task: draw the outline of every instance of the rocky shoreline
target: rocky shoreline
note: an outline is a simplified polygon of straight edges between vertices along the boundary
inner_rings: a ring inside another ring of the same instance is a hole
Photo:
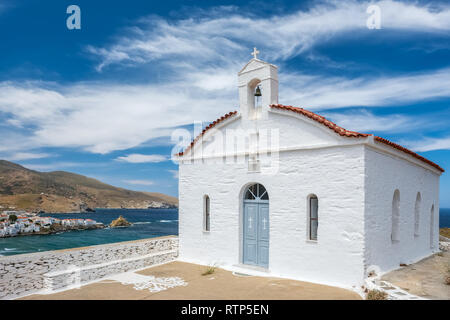
[[[92,208],[88,207],[77,210],[61,212],[57,211],[31,210],[33,212],[40,214],[82,214],[95,213],[97,209],[98,210],[105,209],[117,209],[134,210],[157,209],[175,209],[179,208],[175,205],[173,205],[166,203],[158,203],[148,206],[118,206],[100,207]]]
[[[16,211],[13,212],[9,211],[5,211],[0,214],[0,238],[5,238],[26,235],[43,235],[76,230],[83,230],[100,229],[105,227],[103,224],[91,219],[59,219],[51,217],[42,217],[32,213]]]
[[[81,227],[66,228],[55,230],[44,230],[37,232],[27,232],[10,235],[0,236],[0,238],[5,238],[23,236],[44,235],[56,234],[56,233],[72,231],[78,231],[89,230],[102,229],[106,227],[106,226],[100,223],[95,224],[97,225]]]

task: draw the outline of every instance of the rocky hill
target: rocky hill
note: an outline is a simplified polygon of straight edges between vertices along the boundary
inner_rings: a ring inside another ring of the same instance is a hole
[[[174,207],[178,206],[178,200],[173,197],[159,193],[139,192],[120,188],[109,185],[92,178],[64,171],[44,172],[35,171],[5,160],[0,160],[0,205],[2,210],[11,209],[32,211],[59,212],[76,212],[89,210],[89,208],[146,208],[151,207],[155,208]]]

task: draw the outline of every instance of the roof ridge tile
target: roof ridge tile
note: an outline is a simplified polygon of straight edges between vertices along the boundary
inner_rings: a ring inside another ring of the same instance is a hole
[[[333,122],[329,120],[324,117],[313,112],[302,108],[289,106],[285,106],[280,104],[274,104],[269,106],[272,108],[290,110],[308,117],[317,122],[323,124],[337,133],[342,136],[359,138],[362,137],[374,136],[374,140],[385,144],[389,146],[404,152],[422,161],[443,172],[446,171],[435,163],[416,153],[400,145],[381,137],[370,134],[362,133],[348,130],[339,126]]]
[[[177,155],[180,156],[184,155],[186,152],[194,146],[195,142],[197,142],[206,132],[207,131],[216,125],[228,118],[238,113],[236,112],[238,111],[232,111],[222,116],[214,121],[204,128],[200,134],[196,137],[195,137],[187,148],[183,151],[178,153]]]
[[[426,163],[442,172],[446,171],[435,163],[412,151],[400,145],[381,137],[370,134],[353,131],[348,130],[325,118],[325,117],[303,108],[283,105],[279,104],[273,104],[269,106],[272,108],[292,111],[305,116],[317,122],[322,124],[341,136],[352,138],[363,138],[373,136],[375,141],[382,143],[399,150],[416,158]],[[200,134],[196,137],[184,151],[178,153],[177,156],[182,156],[193,147],[196,142],[210,129],[230,117],[237,114],[237,111],[232,111],[217,119],[204,128]]]

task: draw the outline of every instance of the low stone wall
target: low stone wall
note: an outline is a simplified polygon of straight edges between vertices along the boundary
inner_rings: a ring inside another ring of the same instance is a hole
[[[450,241],[440,241],[439,244],[439,249],[442,251],[450,251]]]
[[[178,237],[170,236],[166,237],[155,238],[70,249],[0,257],[0,299],[9,299],[45,289],[57,289],[75,284],[98,279],[113,274],[137,269],[174,260],[178,255]]]

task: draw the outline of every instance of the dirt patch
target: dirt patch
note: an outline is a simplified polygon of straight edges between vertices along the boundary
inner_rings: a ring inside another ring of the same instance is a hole
[[[450,239],[450,228],[441,228],[440,231],[440,235],[442,236]]]
[[[382,279],[395,285],[412,294],[430,299],[450,299],[450,286],[445,283],[446,279],[450,274],[450,252],[442,252],[405,267],[392,271],[383,276]]]

